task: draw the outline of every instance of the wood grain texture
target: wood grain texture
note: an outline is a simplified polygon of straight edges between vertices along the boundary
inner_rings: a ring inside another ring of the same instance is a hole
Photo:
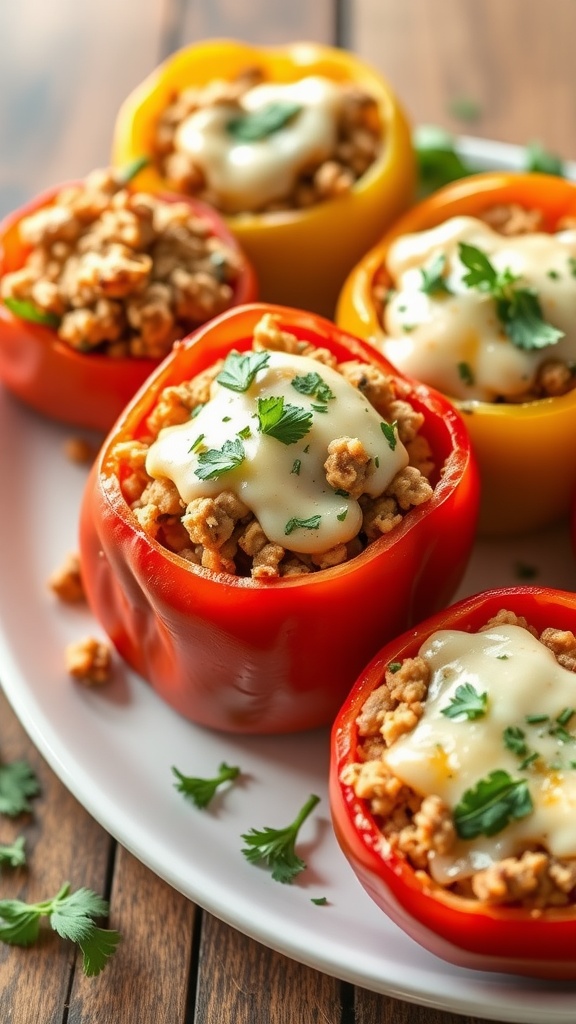
[[[325,0],[291,0],[287,3],[281,0],[251,0],[249,7],[237,0],[195,0],[194,3],[183,4],[183,13],[180,36],[180,45],[186,45],[205,38],[232,38],[254,43],[271,45],[301,40],[321,42],[331,45],[335,43],[337,26],[336,5]]]
[[[461,0],[355,0],[349,6],[349,44],[384,73],[401,98],[414,124],[438,124],[452,131],[524,145],[534,140],[566,158],[576,158],[576,91],[573,84],[573,40],[576,27],[576,6],[572,0],[551,0],[529,3],[524,0]],[[479,116],[473,121],[454,116],[453,105],[469,99],[478,105]]]

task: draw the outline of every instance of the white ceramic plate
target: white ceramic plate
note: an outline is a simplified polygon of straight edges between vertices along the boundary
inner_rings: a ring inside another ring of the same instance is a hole
[[[49,593],[45,581],[67,552],[77,550],[76,521],[87,470],[69,462],[63,448],[70,431],[42,420],[0,390],[1,479],[3,499],[0,503],[0,675],[6,694],[29,735],[64,784],[111,834],[161,877],[216,916],[277,951],[334,976],[398,998],[459,1013],[527,1024],[574,1024],[576,986],[455,969],[421,949],[385,918],[361,889],[332,836],[327,795],[328,731],[278,738],[236,738],[194,727],[166,707],[142,680],[118,663],[115,683],[98,691],[73,685],[63,669],[63,648],[68,642],[98,630],[86,610],[63,606]],[[566,530],[561,529],[515,542],[479,543],[458,597],[488,587],[518,583],[518,565],[530,565],[537,571],[536,582],[576,591],[576,563]],[[322,800],[302,830],[297,849],[309,866],[291,887],[274,882],[267,871],[249,864],[242,855],[242,834],[251,828],[286,826],[312,792]],[[198,811],[174,790],[171,766],[193,775],[211,775],[223,759],[242,768],[242,779],[217,797],[206,811]],[[497,146],[494,163],[514,166],[515,151]],[[471,153],[490,167],[491,151],[474,145]],[[328,900],[324,907],[311,902],[320,896]]]

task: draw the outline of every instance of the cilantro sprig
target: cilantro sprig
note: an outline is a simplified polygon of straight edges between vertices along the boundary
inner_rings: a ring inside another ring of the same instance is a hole
[[[39,781],[34,771],[26,760],[17,760],[4,764],[0,763],[0,813],[12,817],[16,817],[20,814],[31,810],[29,799],[38,795],[40,791]]]
[[[247,845],[241,851],[250,863],[265,862],[272,870],[272,879],[282,883],[291,883],[296,876],[306,868],[306,864],[296,853],[296,843],[301,826],[319,802],[321,798],[312,793],[292,823],[284,828],[276,829],[269,827],[260,830],[252,829],[241,836]]]
[[[200,809],[206,808],[215,795],[219,787],[226,782],[235,780],[240,773],[240,768],[236,766],[230,766],[223,761],[219,766],[217,775],[211,778],[197,777],[184,775],[179,769],[173,766],[172,771],[178,781],[174,783],[176,789],[195,804]]]
[[[25,840],[23,836],[19,836],[10,844],[0,844],[0,866],[5,865],[16,868],[25,865],[26,861],[25,844]]]
[[[279,440],[286,445],[295,443],[305,436],[311,428],[313,416],[312,411],[285,402],[284,398],[271,396],[258,399],[257,413],[260,431]]]
[[[448,705],[441,709],[441,713],[446,717],[452,719],[464,718],[470,720],[474,720],[485,716],[488,704],[488,692],[479,693],[470,682],[458,685]]]
[[[477,289],[492,296],[494,300],[498,317],[504,328],[506,334],[515,346],[524,350],[540,349],[555,344],[564,336],[564,332],[556,328],[544,320],[539,300],[534,290],[518,285],[518,277],[508,268],[498,272],[485,253],[477,247],[461,241],[458,246],[460,259],[467,270],[462,279],[468,287]]]
[[[238,438],[225,441],[221,449],[210,449],[198,455],[198,465],[194,472],[197,477],[202,480],[210,480],[215,479],[239,466],[245,460],[245,450],[241,440]]]
[[[222,368],[216,378],[217,382],[222,386],[239,393],[247,391],[253,382],[258,372],[268,366],[270,353],[266,351],[241,353],[234,350],[228,353]]]
[[[515,779],[506,771],[497,769],[478,782],[475,787],[466,790],[453,812],[454,822],[458,836],[463,839],[473,839],[479,835],[492,836],[503,830],[511,821],[525,817],[533,811],[533,804],[526,779]]]
[[[226,126],[227,132],[240,142],[255,142],[264,139],[285,127],[303,109],[300,104],[290,101],[273,101],[257,109],[246,111],[231,119]]]
[[[121,939],[120,932],[96,926],[95,920],[108,914],[109,906],[107,902],[91,890],[83,887],[74,892],[70,891],[70,883],[66,882],[53,898],[36,903],[28,904],[22,901],[12,899],[0,900],[0,941],[13,945],[29,946],[35,943],[39,937],[41,918],[47,918],[52,928],[63,938],[75,942],[83,952],[83,972],[88,976],[96,976],[102,971],[115,951]]]
[[[287,521],[284,531],[285,535],[289,535],[296,529],[300,528],[316,530],[320,528],[321,516],[319,515],[314,515],[306,519],[293,517]]]

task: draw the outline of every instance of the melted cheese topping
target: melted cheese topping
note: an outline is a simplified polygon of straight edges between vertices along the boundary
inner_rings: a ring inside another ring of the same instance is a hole
[[[393,451],[382,430],[382,418],[359,391],[338,372],[310,358],[270,351],[268,366],[258,372],[251,386],[244,392],[238,393],[214,381],[210,400],[193,419],[183,424],[163,429],[147,453],[146,470],[151,477],[171,479],[187,504],[196,498],[214,496],[226,489],[234,491],[255,515],[269,540],[297,552],[321,553],[350,540],[360,532],[363,513],[357,500],[333,490],[327,483],[324,466],[330,441],[343,436],[359,439],[372,460],[364,491],[372,497],[379,496],[408,461],[408,452],[397,438]],[[284,398],[285,406],[294,405],[312,413],[312,427],[298,442],[287,444],[258,429],[257,399]],[[245,457],[241,464],[211,480],[202,480],[196,475],[201,451],[222,449],[223,444],[241,436]],[[318,399],[295,390],[291,382],[297,376],[304,376],[318,372],[335,396],[325,403],[325,411],[317,411]],[[319,516],[317,527],[286,528],[292,519],[307,520]]]
[[[202,170],[210,190],[214,192],[222,208],[231,213],[256,210],[269,203],[290,195],[302,170],[323,162],[334,152],[337,140],[337,118],[342,105],[342,92],[337,83],[324,78],[311,76],[291,84],[262,84],[248,90],[242,98],[242,106],[247,111],[256,111],[279,101],[300,104],[301,110],[280,129],[260,140],[247,142],[235,138],[226,127],[238,116],[238,107],[228,104],[219,104],[198,110],[184,120],[177,130],[175,138],[175,149],[188,153]]]
[[[430,865],[431,875],[446,885],[537,843],[557,857],[576,857],[576,715],[561,733],[557,719],[564,709],[576,708],[576,674],[560,666],[552,652],[523,628],[507,624],[476,634],[457,631],[441,631],[431,636],[418,653],[430,664],[432,676],[423,716],[411,732],[402,737],[387,750],[384,758],[394,773],[420,795],[437,794],[453,810],[465,792],[494,770],[502,769],[515,779],[527,779],[534,812],[514,821],[492,837],[480,836],[472,840],[459,840],[449,856],[433,855]],[[442,713],[462,683],[471,683],[478,693],[487,693],[486,713],[477,719],[451,718]],[[527,751],[540,755],[528,767],[519,768],[528,753],[518,754],[505,745],[503,732],[511,726],[522,730]],[[547,720],[530,725],[525,717],[541,716]]]
[[[488,401],[525,394],[533,383],[539,366],[552,357],[569,364],[576,360],[576,279],[572,262],[576,257],[576,229],[555,234],[537,233],[508,237],[502,236],[480,221],[470,217],[455,217],[428,231],[399,238],[390,248],[387,263],[396,290],[386,305],[384,323],[387,338],[383,344],[383,351],[393,364],[401,370],[448,395],[461,399]],[[512,343],[506,335],[491,296],[463,283],[463,275],[467,272],[458,255],[458,242],[465,242],[482,250],[498,272],[509,269],[520,278],[519,286],[533,288],[537,295],[544,319],[566,333],[556,344],[541,349],[524,350]],[[429,268],[439,253],[445,256],[444,279],[450,293],[427,294],[422,289],[422,269]]]

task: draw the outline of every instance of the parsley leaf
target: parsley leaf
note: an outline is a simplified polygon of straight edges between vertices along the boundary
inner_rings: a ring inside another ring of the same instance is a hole
[[[174,784],[176,789],[195,804],[199,808],[205,808],[213,798],[219,786],[225,782],[236,779],[240,773],[240,768],[236,766],[230,766],[223,762],[219,765],[217,776],[210,778],[206,778],[187,776],[181,773],[175,766],[171,768],[178,781]]]
[[[257,411],[260,431],[265,434],[272,436],[286,445],[295,443],[299,440],[311,429],[313,413],[300,406],[286,404],[283,397],[267,397],[258,399],[258,407]]]
[[[385,421],[381,421],[380,426],[391,450],[394,451],[397,445],[398,438],[396,433],[397,427],[397,420],[390,424]]]
[[[309,372],[308,374],[294,377],[291,384],[299,393],[314,396],[321,402],[326,402],[335,398],[334,394],[329,386],[317,372]]]
[[[302,519],[294,517],[287,521],[284,532],[286,536],[290,534],[297,528],[316,529],[320,527],[321,515],[315,515],[306,519]]]
[[[563,337],[565,333],[544,321],[538,297],[530,288],[517,286],[517,279],[509,269],[498,272],[483,251],[467,243],[459,242],[459,258],[467,270],[462,279],[467,286],[491,294],[495,301],[497,313],[507,335],[514,345],[524,350],[540,349],[555,344]]]
[[[231,471],[242,463],[245,457],[245,449],[240,439],[224,442],[222,449],[213,449],[200,453],[198,457],[198,466],[194,472],[199,479],[206,480],[215,479],[227,472]]]
[[[12,817],[16,817],[21,813],[29,811],[31,807],[28,798],[36,796],[41,791],[36,774],[26,760],[21,760],[0,765],[0,813]]]
[[[260,108],[244,112],[240,116],[232,118],[226,126],[228,132],[237,140],[241,142],[252,142],[259,141],[280,130],[302,110],[301,105],[291,101],[273,101]]]
[[[479,693],[471,683],[464,683],[458,685],[448,705],[441,709],[441,713],[451,719],[463,717],[472,721],[485,715],[488,701],[488,696],[487,692]]]
[[[272,879],[284,883],[290,883],[307,865],[296,853],[295,846],[300,828],[320,800],[317,795],[312,794],[305,803],[292,823],[285,828],[277,829],[266,827],[261,830],[252,829],[241,837],[248,845],[241,851],[250,863],[265,862],[272,870]]]
[[[533,805],[526,779],[513,779],[506,771],[497,769],[478,782],[476,786],[465,791],[461,800],[454,809],[454,821],[457,833],[461,839],[472,839],[479,835],[492,836],[503,830],[513,819],[519,819],[533,812]]]
[[[512,752],[519,756],[525,756],[528,752],[528,746],[526,742],[524,730],[517,726],[508,726],[503,731],[503,740],[506,747]]]
[[[51,312],[43,310],[36,306],[33,302],[8,296],[3,299],[4,304],[14,315],[26,321],[46,326],[52,328],[58,327],[61,321],[60,317]]]
[[[0,941],[14,945],[29,946],[38,939],[41,918],[47,916],[53,929],[62,937],[78,944],[83,954],[83,971],[88,976],[98,975],[106,965],[109,958],[115,951],[121,937],[117,931],[101,928],[95,924],[94,919],[108,914],[108,903],[90,889],[82,888],[71,894],[69,883],[65,883],[54,898],[33,904],[27,904],[19,900],[0,900]]]
[[[449,293],[449,288],[443,276],[446,264],[446,257],[444,253],[438,253],[432,260],[428,266],[420,269],[421,280],[420,290],[426,294],[431,295],[442,293]]]
[[[237,392],[245,392],[250,387],[259,371],[268,365],[270,355],[268,351],[240,353],[234,350],[228,353],[221,371],[216,377],[216,381],[222,386]]]
[[[0,844],[0,865],[5,864],[14,867],[18,867],[22,866],[26,863],[25,844],[25,840],[23,836],[19,836],[12,844]]]

